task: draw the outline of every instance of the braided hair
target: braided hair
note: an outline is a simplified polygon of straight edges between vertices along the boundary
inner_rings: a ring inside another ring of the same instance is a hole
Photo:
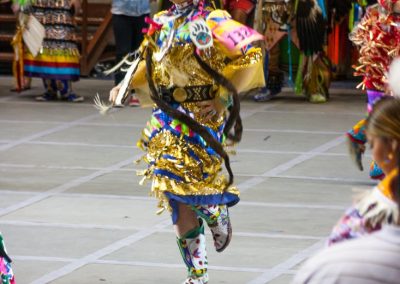
[[[189,116],[173,108],[160,97],[158,93],[152,76],[153,72],[152,55],[153,53],[150,47],[146,52],[146,75],[150,90],[150,96],[157,106],[160,109],[168,115],[188,125],[194,132],[198,133],[215,152],[224,160],[229,176],[227,187],[233,184],[233,173],[230,164],[229,156],[224,149],[221,143],[212,136],[205,127]],[[243,129],[242,122],[240,116],[240,103],[238,93],[236,89],[230,81],[221,74],[215,70],[204,61],[202,59],[196,49],[194,51],[194,55],[200,67],[204,69],[207,73],[211,75],[216,82],[228,90],[232,94],[233,102],[229,109],[229,114],[223,132],[226,137],[234,142],[238,142],[241,140]],[[194,4],[197,5],[200,15],[203,15],[205,9],[206,1],[204,0],[193,0]],[[170,14],[175,8],[174,4],[169,10]],[[230,131],[233,126],[234,130],[232,134]]]
[[[206,127],[205,127],[189,116],[173,108],[160,97],[155,86],[152,76],[153,72],[152,59],[152,50],[148,48],[146,56],[146,75],[151,94],[150,93],[151,98],[157,106],[160,109],[168,115],[175,119],[177,119],[186,124],[195,132],[199,134],[214,151],[223,158],[227,170],[229,175],[229,180],[227,186],[228,188],[233,182],[233,173],[230,164],[229,156],[228,155],[221,144],[208,132]],[[240,107],[235,105],[233,112],[231,111],[228,121],[231,124],[225,124],[224,133],[229,133],[229,125],[232,126],[236,116],[235,133],[236,134],[228,136],[238,141],[240,141],[242,129],[240,117],[238,114]],[[218,81],[225,83],[229,81],[217,72],[209,67],[215,74],[213,75],[219,74],[214,78]],[[234,87],[227,84],[226,87]],[[237,91],[235,91],[236,95],[237,97]]]

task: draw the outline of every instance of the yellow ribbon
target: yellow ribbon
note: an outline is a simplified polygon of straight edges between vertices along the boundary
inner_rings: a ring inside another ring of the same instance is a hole
[[[391,200],[395,200],[395,198],[392,189],[392,182],[395,177],[399,175],[399,169],[397,168],[393,170],[378,184],[378,186],[379,190],[387,197],[391,199]]]

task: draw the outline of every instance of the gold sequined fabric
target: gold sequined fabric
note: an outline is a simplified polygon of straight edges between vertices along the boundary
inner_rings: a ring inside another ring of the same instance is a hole
[[[400,56],[400,16],[386,13],[380,9],[378,5],[374,5],[369,8],[361,21],[355,28],[350,35],[350,40],[359,47],[359,51],[360,55],[358,60],[359,64],[355,66],[355,76],[364,76],[364,80],[360,85],[363,89],[368,88],[386,92],[387,71],[390,64],[394,58]]]
[[[205,148],[191,143],[187,143],[187,141],[174,135],[169,131],[163,130],[150,140],[147,147],[147,153],[143,158],[149,165],[148,169],[140,173],[144,177],[143,181],[147,179],[152,181],[152,195],[156,196],[159,200],[159,205],[160,209],[165,209],[169,207],[164,193],[169,192],[173,194],[183,196],[210,195],[223,194],[227,183],[225,176],[221,174],[222,166],[222,162],[221,158],[215,155],[210,155]],[[229,187],[228,192],[238,195],[239,193],[235,187]]]
[[[155,67],[154,78],[157,85],[162,86],[196,86],[213,84],[214,82],[213,78],[200,67],[193,54],[194,50],[194,45],[187,43],[183,44],[174,44],[167,55],[159,62],[154,62]],[[203,58],[213,69],[221,72],[225,64],[223,64],[224,56],[217,52],[216,48],[210,48],[210,56],[204,57]]]
[[[233,185],[227,189],[227,179],[223,171],[223,160],[204,140],[199,134],[193,132],[184,122],[173,119],[155,107],[150,121],[143,131],[138,146],[147,152],[141,159],[148,164],[148,168],[140,173],[143,177],[142,183],[147,180],[152,180],[152,188],[151,193],[159,199],[160,212],[169,208],[169,195],[187,198],[185,202],[197,202],[201,199],[204,204],[217,204],[223,200],[227,203],[237,203],[239,192]],[[194,56],[195,48],[186,34],[184,24],[185,18],[175,19],[171,29],[171,23],[163,18],[164,26],[146,39],[147,48],[152,49],[152,59],[153,75],[152,79],[159,90],[196,86],[213,85],[213,94],[216,100],[222,101],[223,109],[210,117],[201,113],[204,107],[201,102],[170,102],[170,106],[192,118],[207,129],[217,141],[223,144],[224,140],[223,130],[225,123],[229,99],[229,95],[225,89],[217,83],[213,77],[201,67]],[[228,79],[239,82],[239,92],[261,84],[259,76],[263,82],[263,73],[256,74],[253,65],[262,66],[262,54],[260,49],[251,47],[241,56],[232,57],[215,41],[214,46],[200,53],[200,58],[214,70],[223,75]],[[174,29],[178,29],[177,35],[172,39],[169,46],[165,43]],[[149,91],[144,84],[139,87],[141,94]],[[135,74],[134,81],[140,82],[143,74]],[[234,78],[239,74],[247,83],[241,82],[240,78]],[[159,39],[162,35],[165,40],[160,44]],[[166,17],[164,11],[160,17]],[[168,24],[170,29],[164,28]]]

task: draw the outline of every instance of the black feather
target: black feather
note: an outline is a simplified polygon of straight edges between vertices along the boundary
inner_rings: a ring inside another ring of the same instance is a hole
[[[304,55],[311,55],[316,53],[322,51],[325,37],[326,23],[321,11],[314,0],[299,0],[296,13],[296,27],[300,45],[300,50],[306,54]]]

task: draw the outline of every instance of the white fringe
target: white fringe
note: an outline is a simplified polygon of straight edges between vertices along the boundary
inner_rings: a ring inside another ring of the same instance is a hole
[[[97,94],[94,99],[95,108],[98,110],[99,110],[100,114],[105,115],[112,109],[113,105],[114,104],[107,104],[101,101],[99,94]]]
[[[355,205],[355,207],[359,212],[361,216],[365,219],[366,223],[372,227],[376,227],[376,225],[381,224],[399,224],[399,210],[398,205],[394,201],[383,195],[379,189],[376,186],[373,190],[363,194]]]
[[[106,77],[107,76],[115,72],[119,69],[125,64],[127,65],[131,65],[134,64],[135,60],[139,57],[140,53],[139,49],[135,51],[126,55],[122,60],[110,69],[104,71],[103,73]],[[121,69],[121,71],[125,72],[130,68],[123,68],[125,69]],[[130,58],[133,57],[133,61],[129,61],[129,57]]]
[[[43,40],[45,37],[45,29],[43,25],[32,15],[30,15],[27,24],[24,29],[23,32],[23,38],[24,42],[33,56],[36,57],[40,50],[42,46]]]
[[[128,54],[121,62],[111,69],[104,72],[104,74],[110,74],[119,68],[123,64],[128,62],[130,65],[124,78],[122,82],[116,98],[114,102],[109,104],[105,103],[106,102],[101,101],[99,94],[96,95],[94,99],[94,106],[102,115],[106,115],[114,106],[118,105],[122,105],[130,93],[130,86],[132,79],[133,75],[136,71],[138,66],[141,59],[137,50],[134,54],[135,60],[131,62],[126,59],[133,54]]]

